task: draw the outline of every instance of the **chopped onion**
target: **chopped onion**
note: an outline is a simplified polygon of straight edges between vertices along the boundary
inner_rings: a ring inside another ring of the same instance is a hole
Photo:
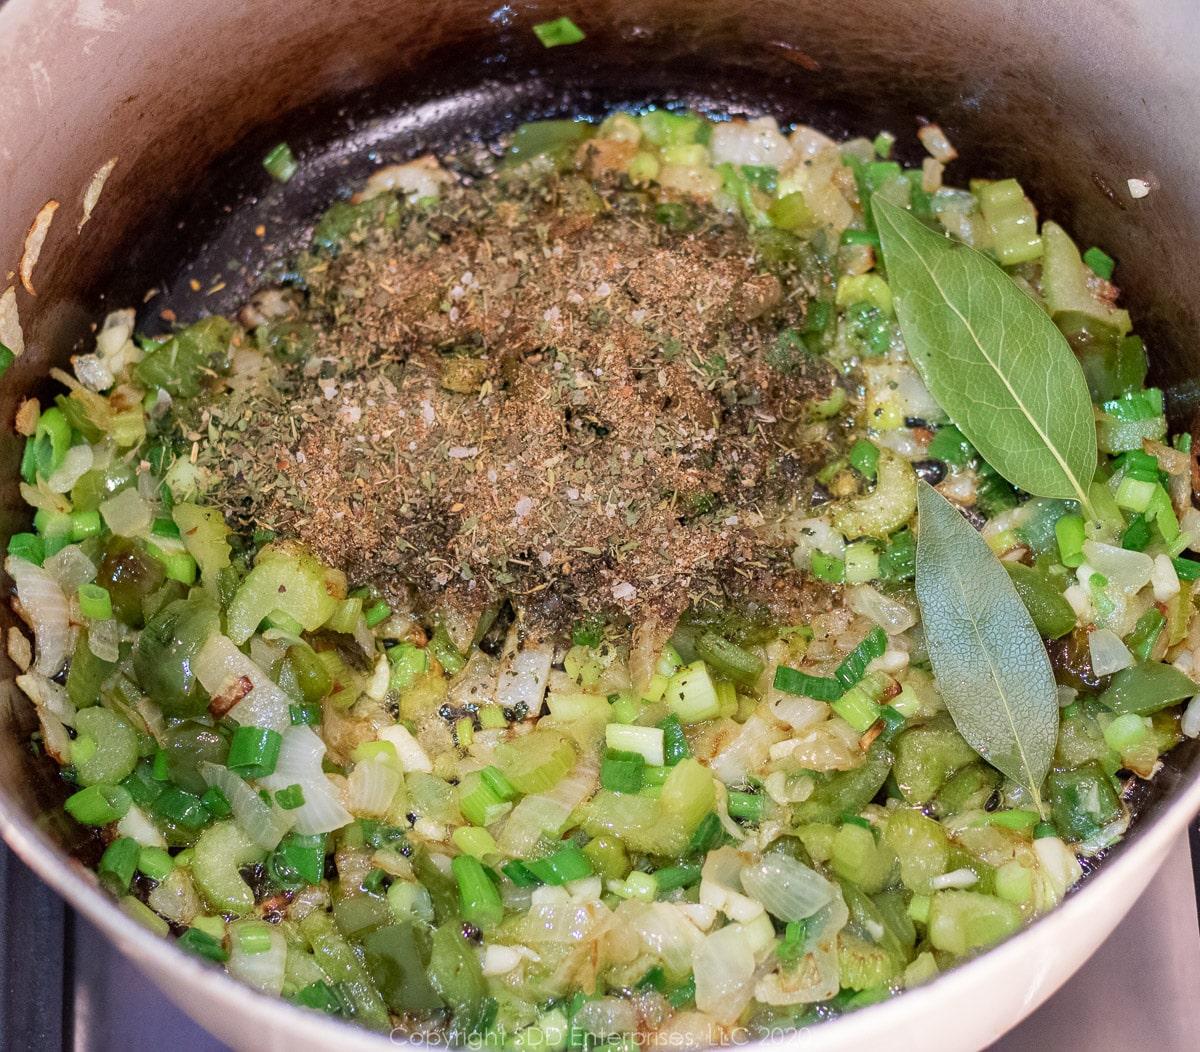
[[[1190,701],[1183,715],[1180,726],[1181,732],[1187,737],[1193,738],[1200,737],[1200,694]]]
[[[598,783],[599,765],[595,758],[586,758],[579,761],[571,771],[548,792],[524,797],[507,818],[498,840],[501,849],[516,858],[530,857],[542,836],[549,835],[556,840],[566,828],[572,812],[594,793]]]
[[[203,912],[203,906],[193,881],[187,868],[177,866],[171,870],[167,877],[150,891],[147,902],[153,910],[177,926],[187,926],[199,914]]]
[[[1153,565],[1152,557],[1142,552],[1132,551],[1100,542],[1089,540],[1083,543],[1083,552],[1088,564],[1107,579],[1110,585],[1131,594],[1138,591],[1150,581]]]
[[[274,925],[265,925],[260,921],[247,921],[238,923],[254,924],[260,930],[265,929],[270,941],[268,949],[258,952],[245,952],[236,937],[231,939],[231,949],[229,959],[226,963],[226,969],[231,977],[261,992],[277,996],[281,994],[284,982],[287,953],[287,943],[283,933]]]
[[[305,803],[288,813],[295,832],[307,835],[328,832],[341,828],[353,820],[352,815],[341,805],[337,791],[325,773],[322,764],[326,750],[326,743],[307,725],[290,726],[282,732],[282,741],[275,771],[258,782],[262,787],[275,791],[297,784],[301,786]]]
[[[763,857],[759,862],[744,867],[741,873],[742,885],[746,893],[760,902],[769,913],[785,922],[799,921],[810,917],[829,903],[834,898],[834,889],[830,882],[809,867],[788,855],[774,853]]]
[[[383,729],[379,733],[379,740],[390,742],[395,748],[403,771],[419,771],[432,774],[432,763],[426,751],[407,728],[400,723]]]
[[[785,732],[777,725],[754,713],[746,720],[735,738],[723,745],[719,752],[708,762],[717,777],[728,785],[738,785],[744,783],[748,776],[757,776],[762,765],[768,760],[770,747],[785,738]]]
[[[97,569],[78,544],[72,544],[65,547],[55,554],[45,560],[44,569],[51,574],[67,596],[73,595],[81,585],[95,580]]]
[[[150,504],[140,496],[134,488],[123,490],[101,504],[99,510],[110,530],[115,534],[126,537],[135,537],[143,535],[151,528],[153,516]]]
[[[364,189],[358,196],[361,201],[371,199],[391,190],[399,190],[411,203],[423,198],[438,198],[445,186],[454,182],[454,177],[441,167],[437,159],[430,154],[403,164],[388,166],[377,171],[370,176]]]
[[[956,158],[958,154],[943,130],[939,125],[931,123],[925,125],[918,130],[917,136],[933,159],[945,165]]]
[[[741,165],[785,167],[792,158],[793,152],[792,146],[780,132],[776,121],[771,117],[763,117],[749,121],[735,120],[716,124],[711,131],[710,149],[714,165],[726,162]]]
[[[61,671],[74,647],[74,633],[70,625],[70,604],[61,587],[47,570],[17,556],[9,556],[4,567],[15,582],[21,615],[34,632],[37,658],[35,667],[37,672],[47,677],[53,677]]]
[[[23,332],[20,323],[14,286],[9,286],[0,296],[0,342],[9,348],[16,357],[20,357],[24,350]]]
[[[917,624],[917,612],[905,604],[882,594],[870,585],[862,584],[847,589],[847,603],[854,612],[866,617],[884,629],[888,635],[898,635]]]
[[[723,1023],[730,1024],[738,1018],[749,1002],[753,992],[756,963],[755,956],[739,924],[732,924],[706,936],[693,958],[696,1008],[716,1015]]]
[[[242,680],[248,681],[251,689],[229,710],[229,715],[241,725],[265,727],[284,733],[291,728],[290,699],[256,664],[247,657],[225,636],[215,631],[197,656],[194,665],[195,672],[203,687],[211,695],[218,697],[235,687]]]
[[[674,904],[662,902],[649,903],[630,898],[621,903],[615,911],[615,919],[639,937],[647,950],[658,957],[667,971],[673,974],[684,974],[690,970],[693,955],[702,942],[703,936],[692,923],[677,910]]]
[[[82,228],[90,219],[93,211],[99,200],[105,184],[108,178],[118,161],[119,157],[112,157],[98,168],[91,178],[83,196],[83,204],[82,213],[77,228],[77,233],[81,232]]]
[[[295,812],[286,812],[274,805],[268,805],[250,785],[226,767],[202,760],[198,766],[199,772],[209,786],[218,786],[229,801],[234,817],[245,833],[257,846],[267,851],[273,850],[292,826]]]
[[[1104,676],[1129,667],[1134,663],[1133,656],[1119,637],[1109,630],[1100,628],[1089,634],[1089,648],[1092,668],[1097,675]]]
[[[32,296],[36,295],[32,280],[32,272],[38,261],[55,214],[60,205],[57,200],[49,200],[38,212],[25,238],[23,254],[19,266],[19,273],[22,284],[27,292]]]
[[[516,625],[508,636],[497,679],[496,702],[503,708],[524,707],[529,718],[536,716],[541,710],[553,659],[553,647],[544,643],[520,644]]]
[[[620,1038],[637,1033],[637,1019],[634,1005],[629,999],[614,997],[605,997],[585,1002],[572,1017],[571,1024],[596,1037],[601,1038],[613,1037]]]
[[[33,671],[17,676],[15,683],[30,699],[35,705],[43,735],[43,747],[61,766],[70,763],[71,739],[66,727],[74,724],[75,709],[66,694],[65,688]]]
[[[393,762],[384,756],[375,756],[357,763],[348,778],[349,806],[353,813],[360,816],[381,817],[388,815],[402,782],[402,777]]]
[[[90,445],[84,443],[69,448],[57,470],[46,481],[47,488],[56,493],[67,493],[83,475],[93,467],[94,453]]]
[[[121,837],[130,837],[143,846],[167,848],[167,843],[163,835],[158,828],[135,803],[130,809],[119,821],[117,825],[117,831]]]

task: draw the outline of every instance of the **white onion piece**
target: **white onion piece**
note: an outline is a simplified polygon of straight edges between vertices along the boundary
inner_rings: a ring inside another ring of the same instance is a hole
[[[749,121],[737,120],[719,123],[713,127],[709,144],[713,165],[725,162],[742,165],[784,167],[793,157],[793,147],[780,132],[776,121],[771,117],[762,117]]]
[[[753,992],[756,963],[754,954],[740,924],[732,924],[706,936],[694,957],[695,999],[698,1010],[712,1013],[724,1023],[733,1023],[749,1002]]]
[[[20,322],[14,287],[9,285],[0,296],[0,342],[9,348],[15,357],[20,357],[24,350],[23,330]]]
[[[129,488],[121,491],[111,498],[101,503],[99,510],[105,522],[115,535],[127,537],[143,536],[150,528],[153,520],[153,514],[150,504],[138,494],[135,489]]]
[[[173,868],[166,878],[152,889],[147,897],[149,906],[169,921],[180,926],[189,925],[196,916],[203,912],[203,905],[188,870],[178,866]]]
[[[135,803],[124,816],[118,821],[117,830],[121,837],[130,837],[143,846],[164,848],[168,846],[164,837],[158,828]]]
[[[86,443],[70,447],[60,465],[46,481],[47,488],[56,493],[67,493],[81,477],[93,467],[94,454],[91,446]]]
[[[65,727],[75,725],[75,708],[71,703],[64,687],[35,672],[29,672],[16,677],[16,685],[34,702],[43,734],[43,744],[46,752],[62,765],[70,764],[71,739]]]
[[[1200,737],[1200,694],[1190,701],[1183,715],[1180,726],[1181,732],[1187,737],[1193,738]]]
[[[403,164],[393,165],[380,169],[371,175],[359,196],[359,200],[369,200],[391,190],[399,190],[409,202],[415,202],[423,198],[438,198],[445,186],[454,182],[454,176],[442,168],[435,157],[428,155]]]
[[[1144,553],[1129,550],[1095,541],[1088,540],[1083,543],[1083,552],[1088,564],[1107,579],[1110,585],[1128,593],[1137,592],[1150,581],[1153,565],[1152,557]]]
[[[690,969],[693,956],[703,940],[702,934],[672,903],[658,902],[649,903],[631,899],[620,903],[615,912],[615,919],[619,925],[635,933],[647,949],[661,960],[665,968],[673,974],[684,974]]]
[[[751,775],[757,776],[761,767],[768,760],[770,747],[785,738],[785,732],[777,725],[764,719],[755,713],[748,718],[735,738],[723,747],[710,761],[709,765],[717,776],[728,785],[740,785]]]
[[[547,644],[537,643],[520,643],[515,625],[508,638],[497,677],[496,701],[503,709],[524,705],[529,719],[535,717],[541,710],[553,659],[553,648]]]
[[[776,853],[763,857],[759,862],[744,867],[741,874],[742,885],[746,893],[760,902],[769,913],[785,922],[799,921],[810,917],[834,899],[834,889],[832,884],[809,867],[789,856]]]
[[[349,806],[353,813],[360,816],[382,817],[387,815],[402,783],[402,776],[393,764],[385,756],[376,756],[357,763],[348,778]]]
[[[96,567],[79,546],[74,544],[65,547],[44,562],[43,568],[52,575],[67,596],[73,595],[81,585],[93,581],[96,576]]]
[[[287,951],[287,943],[283,934],[276,926],[266,925],[271,944],[267,950],[255,953],[247,953],[240,949],[238,938],[231,939],[231,949],[229,959],[226,963],[226,969],[231,977],[261,992],[276,996],[281,994],[284,982]],[[249,922],[258,925],[262,922]]]
[[[772,686],[768,692],[769,705],[774,716],[781,721],[797,731],[804,730],[829,718],[830,709],[827,703],[814,699],[788,694],[777,690]]]
[[[549,834],[556,839],[565,830],[572,812],[594,793],[598,784],[599,764],[593,757],[580,760],[572,770],[552,789],[545,793],[526,796],[516,806],[507,819],[499,837],[499,845],[507,853],[515,857],[529,857],[543,835]]]
[[[51,678],[61,671],[74,647],[74,634],[70,625],[70,604],[62,589],[49,572],[24,559],[9,555],[4,566],[15,583],[22,616],[35,634],[36,654],[36,672]]]
[[[323,770],[322,763],[326,750],[325,742],[307,725],[288,726],[282,733],[282,741],[275,770],[271,775],[259,780],[260,786],[275,791],[296,784],[300,785],[304,796],[304,804],[288,813],[295,831],[304,835],[328,832],[341,828],[353,820],[353,816],[341,805],[337,791]]]
[[[637,1018],[634,1004],[625,998],[606,997],[585,1002],[573,1016],[570,1023],[597,1037],[623,1037],[637,1032]]]
[[[1108,675],[1131,666],[1134,662],[1133,656],[1121,639],[1108,629],[1099,628],[1089,634],[1089,647],[1091,663],[1094,672],[1101,676]]]
[[[396,750],[402,770],[406,772],[413,771],[432,773],[432,762],[426,751],[407,728],[399,723],[382,729],[378,736],[379,740],[390,742]]]
[[[898,635],[917,624],[917,613],[905,604],[882,594],[870,585],[863,584],[854,586],[847,590],[847,602],[852,610],[882,627],[888,635]]]
[[[290,698],[252,661],[238,650],[229,638],[214,631],[199,653],[194,664],[196,674],[205,690],[216,698],[233,689],[241,693],[241,698],[229,711],[229,715],[241,725],[265,727],[284,733],[291,727],[290,710]],[[242,694],[239,685],[244,679],[250,689]]]
[[[285,812],[276,805],[268,805],[250,785],[228,768],[202,760],[198,766],[199,772],[209,786],[219,786],[228,800],[235,819],[246,834],[257,846],[266,851],[273,850],[292,826],[295,812]]]

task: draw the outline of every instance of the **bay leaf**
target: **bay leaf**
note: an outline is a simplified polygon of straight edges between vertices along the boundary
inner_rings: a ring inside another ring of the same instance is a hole
[[[933,231],[903,209],[877,197],[873,211],[897,317],[908,352],[933,397],[985,459],[1012,484],[1036,496],[1078,500],[1086,507],[1097,458],[1096,429],[1085,376],[1067,341],[1048,316],[998,265],[968,246]]]
[[[1038,808],[1042,810],[1040,788],[1050,767],[1057,740],[1059,720],[1058,694],[1049,657],[1032,619],[999,559],[979,534],[944,497],[926,483],[919,484],[915,584],[929,654],[940,693],[961,735],[984,759],[1030,791]]]

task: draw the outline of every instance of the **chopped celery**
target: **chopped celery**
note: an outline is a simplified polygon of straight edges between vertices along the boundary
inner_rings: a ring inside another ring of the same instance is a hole
[[[229,604],[226,616],[227,635],[237,645],[245,643],[268,614],[277,609],[284,611],[301,623],[306,631],[315,631],[337,610],[337,599],[331,594],[324,567],[307,549],[298,544],[279,544],[266,547],[259,554],[254,567],[242,583]]]
[[[932,895],[927,924],[928,937],[934,948],[959,955],[995,943],[1016,931],[1021,926],[1022,914],[1017,906],[994,896],[961,890],[941,890]]]
[[[566,737],[555,731],[540,730],[501,745],[496,750],[497,767],[517,790],[523,793],[539,793],[548,790],[559,782],[575,762],[576,756],[574,747]]]
[[[716,717],[720,711],[720,703],[716,689],[704,661],[699,660],[682,668],[671,677],[663,696],[669,708],[685,724],[698,722]]]

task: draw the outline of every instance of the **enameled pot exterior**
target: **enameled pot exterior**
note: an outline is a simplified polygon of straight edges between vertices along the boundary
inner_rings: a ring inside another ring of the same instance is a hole
[[[1192,276],[1200,229],[1200,63],[1192,0],[973,0],[681,0],[515,3],[418,0],[188,0],[7,0],[0,13],[0,293],[12,282],[30,222],[47,199],[62,203],[35,274],[38,296],[16,292],[28,350],[0,383],[0,529],[6,536],[26,520],[16,489],[19,446],[11,427],[16,404],[104,311],[126,303],[100,293],[155,280],[160,262],[196,251],[202,237],[167,221],[204,184],[243,201],[259,190],[225,182],[219,160],[243,140],[259,146],[280,128],[304,138],[304,115],[340,122],[343,140],[372,142],[371,124],[344,117],[407,106],[414,144],[424,123],[458,119],[480,130],[532,113],[675,93],[729,109],[765,107],[783,118],[825,120],[836,131],[913,133],[917,115],[940,122],[961,150],[963,171],[1016,174],[1051,216],[1121,259],[1120,280],[1178,414],[1191,412],[1200,384],[1200,321]],[[1145,800],[1143,820],[1097,875],[1058,910],[1000,947],[909,994],[781,1042],[812,1049],[968,1050],[995,1039],[1049,996],[1096,948],[1138,896],[1200,803],[1200,756],[1192,742],[1177,749]],[[144,931],[121,913],[68,853],[79,833],[61,814],[62,789],[50,765],[26,747],[34,719],[5,657],[0,671],[0,832],[26,862],[102,930],[194,1018],[236,1049],[386,1048],[389,1041],[252,993]],[[584,45],[544,53],[532,38],[532,24],[568,13],[589,33]],[[76,231],[91,173],[114,156],[118,161],[88,225]],[[1130,177],[1150,183],[1150,196],[1134,201],[1126,188]],[[409,124],[391,124],[402,145]]]

